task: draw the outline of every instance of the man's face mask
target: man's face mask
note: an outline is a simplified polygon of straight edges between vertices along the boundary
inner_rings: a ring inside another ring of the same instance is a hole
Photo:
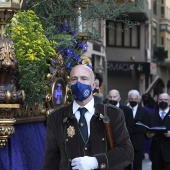
[[[109,100],[109,103],[113,105],[117,105],[118,102],[115,100]]]
[[[130,101],[130,105],[131,107],[135,107],[137,104],[137,102],[135,101]]]
[[[72,93],[75,99],[75,100],[82,101],[88,98],[91,94],[92,90],[91,85],[87,85],[80,82],[75,83],[77,84],[71,85],[71,87]]]
[[[159,103],[159,107],[164,110],[165,109],[168,107],[168,103],[164,101],[163,101]]]

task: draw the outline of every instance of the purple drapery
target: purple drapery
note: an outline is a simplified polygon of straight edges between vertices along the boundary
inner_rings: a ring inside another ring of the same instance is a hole
[[[41,170],[42,168],[42,163],[44,154],[45,144],[45,139],[46,131],[45,122],[36,122],[32,123],[27,123],[15,125],[15,134],[11,135],[8,142],[5,147],[1,148],[0,149],[0,170]]]

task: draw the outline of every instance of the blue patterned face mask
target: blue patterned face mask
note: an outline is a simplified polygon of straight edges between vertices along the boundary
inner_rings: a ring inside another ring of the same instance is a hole
[[[71,87],[72,93],[75,99],[75,100],[82,101],[88,98],[91,94],[92,90],[91,85],[87,85],[80,82],[75,83],[77,84],[71,85]]]

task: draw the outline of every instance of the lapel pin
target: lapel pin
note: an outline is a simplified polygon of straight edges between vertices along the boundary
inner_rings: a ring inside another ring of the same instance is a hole
[[[67,130],[68,137],[72,137],[71,138],[75,135],[75,130],[73,126],[69,126],[67,129]]]

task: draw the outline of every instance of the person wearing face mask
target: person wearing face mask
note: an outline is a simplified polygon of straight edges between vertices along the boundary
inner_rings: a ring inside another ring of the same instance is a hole
[[[120,109],[115,107],[107,106],[107,114],[110,119],[111,128],[111,132],[113,136],[114,141],[111,141],[115,144],[113,148],[108,148],[107,137],[103,121],[103,111],[104,109],[103,104],[96,104],[93,95],[93,91],[96,85],[94,74],[92,70],[88,67],[84,65],[77,65],[71,70],[70,75],[70,80],[69,84],[74,98],[73,102],[69,105],[55,110],[48,116],[47,121],[47,128],[46,139],[45,154],[43,164],[43,170],[85,170],[100,169],[117,170],[121,170],[133,161],[134,152],[133,151],[133,147],[130,140],[126,126],[123,113]]]
[[[134,148],[134,159],[133,164],[126,167],[126,170],[132,170],[130,169],[137,170],[142,170],[142,164],[143,156],[144,144],[146,136],[146,130],[144,127],[135,125],[133,136],[131,138],[132,144]],[[133,114],[134,123],[139,122],[140,122],[148,126],[150,125],[149,122],[150,120],[149,115],[147,110],[139,105],[140,101],[140,95],[138,91],[134,89],[135,90],[131,90],[128,92],[128,96],[129,108],[133,109],[132,110]]]
[[[161,93],[158,97],[158,102],[159,110],[154,112],[151,116],[151,127],[164,126],[166,127],[167,131],[166,133],[152,133],[148,132],[147,135],[148,137],[152,137],[152,142],[151,147],[150,158],[152,162],[152,170],[170,170],[170,111],[169,107],[170,101],[170,96],[166,93]]]
[[[126,126],[128,130],[130,137],[130,139],[133,134],[134,130],[134,123],[132,110],[127,106],[120,104],[121,99],[119,91],[115,89],[109,91],[107,99],[108,99],[108,103],[118,107],[123,110],[123,111],[125,118]]]
[[[96,72],[95,77],[96,86],[93,91],[93,96],[96,104],[97,103],[103,103],[103,94],[101,93],[100,92],[103,81],[102,75],[97,73]]]

